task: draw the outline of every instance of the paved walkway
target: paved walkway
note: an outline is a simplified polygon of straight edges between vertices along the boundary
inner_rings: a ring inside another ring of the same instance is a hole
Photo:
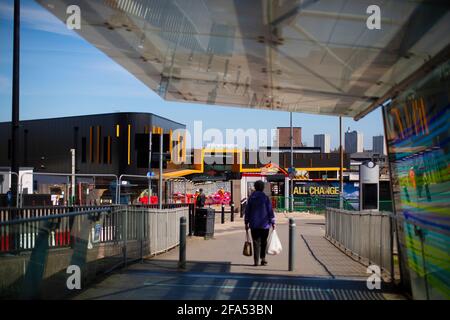
[[[294,216],[297,225],[296,240],[296,268],[294,272],[288,272],[288,216],[284,214],[277,214],[278,225],[277,230],[284,248],[283,252],[276,256],[268,256],[269,265],[254,267],[252,258],[243,256],[242,249],[245,236],[242,218],[234,222],[216,226],[214,239],[207,240],[196,237],[189,239],[187,245],[187,268],[184,272],[177,269],[178,249],[172,251],[129,267],[112,275],[78,295],[76,299],[259,299],[372,299],[395,299],[403,297],[390,293],[387,285],[383,283],[382,290],[368,290],[366,284],[367,275],[365,266],[347,256],[324,238],[325,217],[297,212]]]

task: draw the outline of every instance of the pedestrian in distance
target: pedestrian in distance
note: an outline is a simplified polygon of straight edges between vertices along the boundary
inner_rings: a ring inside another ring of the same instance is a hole
[[[199,194],[197,195],[196,202],[196,207],[199,208],[203,208],[205,205],[206,201],[206,197],[204,193],[203,194],[203,189],[199,189]]]
[[[7,206],[10,207],[12,206],[13,198],[12,192],[11,189],[9,189],[6,195],[7,201]]]
[[[254,266],[258,266],[261,258],[261,266],[267,265],[266,256],[267,238],[268,240],[269,231],[271,227],[275,230],[275,218],[271,202],[268,196],[263,192],[264,188],[264,182],[260,180],[254,183],[255,190],[249,198],[245,210],[245,219],[244,217],[246,231],[251,230],[251,235],[253,243]]]

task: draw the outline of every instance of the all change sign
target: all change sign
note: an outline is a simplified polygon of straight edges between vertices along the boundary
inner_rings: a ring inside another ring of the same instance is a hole
[[[321,196],[338,196],[340,192],[339,186],[334,186],[330,184],[306,183],[302,183],[296,182],[294,183],[293,194],[295,196],[316,196],[314,195]]]

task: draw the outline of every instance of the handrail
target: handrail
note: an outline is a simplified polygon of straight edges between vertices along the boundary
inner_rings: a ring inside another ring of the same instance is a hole
[[[4,221],[0,221],[0,226],[12,225],[16,224],[32,222],[36,222],[38,221],[56,219],[69,217],[81,215],[88,215],[93,213],[104,212],[111,212],[111,208],[104,207],[98,209],[82,211],[77,211],[59,214],[44,216],[35,217],[23,219],[16,219]]]
[[[181,217],[192,219],[192,206],[169,210],[157,210],[128,206],[106,206],[89,210],[75,209],[70,212],[56,214],[49,216],[36,216],[24,215],[17,219],[0,222],[0,259],[8,259],[8,268],[19,268],[18,272],[9,273],[0,286],[0,298],[43,298],[42,289],[48,285],[66,288],[66,277],[53,277],[69,266],[74,264],[95,275],[122,267],[133,261],[141,261],[146,257],[165,252],[177,246],[180,241],[179,222]],[[71,294],[67,291],[51,290],[44,295],[61,299],[61,294]],[[84,254],[92,252],[90,259],[76,255],[80,252]],[[22,268],[23,260],[27,257],[33,261]],[[82,286],[88,285],[94,277],[88,277]],[[40,272],[45,264],[45,276]],[[34,275],[30,278],[23,275]]]

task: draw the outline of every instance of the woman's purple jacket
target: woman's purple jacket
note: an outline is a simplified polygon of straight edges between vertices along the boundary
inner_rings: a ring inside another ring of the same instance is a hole
[[[245,210],[245,224],[249,224],[250,229],[268,229],[275,224],[275,218],[271,202],[269,198],[264,192],[258,191],[254,191],[249,198]]]

